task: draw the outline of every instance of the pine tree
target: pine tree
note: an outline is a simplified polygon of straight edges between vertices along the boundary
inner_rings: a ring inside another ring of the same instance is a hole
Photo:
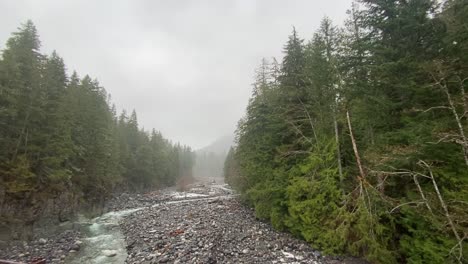
[[[242,180],[241,175],[240,177],[238,169],[239,170],[235,155],[235,148],[231,147],[226,157],[224,165],[223,173],[225,180],[225,182],[235,188],[239,188],[242,184],[241,182]]]
[[[42,56],[39,52],[40,44],[36,29],[32,22],[28,21],[7,41],[7,48],[3,51],[2,70],[3,74],[2,95],[5,108],[2,117],[2,121],[6,126],[2,136],[2,169],[7,187],[7,192],[19,192],[33,189],[37,183],[37,157],[34,151],[40,149],[37,145],[37,139],[41,136],[37,130],[38,124],[43,118],[43,112],[41,107],[44,102],[44,92],[40,85],[40,79]],[[22,172],[18,177],[18,171]]]
[[[68,127],[66,120],[65,111],[64,96],[65,96],[68,79],[66,75],[64,62],[54,51],[50,57],[45,60],[43,79],[42,85],[46,92],[45,104],[43,105],[45,113],[44,120],[42,120],[42,129],[43,136],[38,143],[41,147],[40,152],[40,170],[45,172],[48,178],[54,183],[63,185],[70,179],[71,174],[65,164],[71,154],[72,148],[70,134],[70,127]]]
[[[0,60],[0,192],[5,193],[0,198],[0,211],[7,213],[0,218],[0,225],[12,226],[13,232],[22,229],[21,223],[31,225],[43,216],[44,208],[50,205],[50,199],[54,202],[55,214],[59,221],[64,221],[82,202],[103,205],[104,200],[115,192],[128,190],[139,191],[151,188],[173,185],[181,176],[190,176],[193,163],[193,153],[189,147],[172,144],[159,133],[153,132],[151,136],[138,127],[137,115],[134,110],[129,118],[125,111],[117,118],[115,106],[111,105],[110,96],[98,81],[86,76],[81,79],[75,71],[68,79],[64,62],[55,51],[49,56],[42,55],[39,50],[40,44],[36,29],[32,22],[28,21],[10,38]]]
[[[239,167],[239,175],[228,180],[242,179],[240,185],[233,184],[255,208],[258,217],[270,220],[275,227],[287,229],[329,253],[347,253],[365,258],[375,263],[393,263],[399,261],[411,263],[462,263],[467,250],[463,235],[467,232],[462,219],[466,218],[466,212],[461,205],[467,198],[466,188],[468,180],[466,166],[467,154],[467,111],[465,55],[466,43],[466,4],[460,0],[447,1],[441,10],[435,1],[423,0],[401,1],[384,1],[365,0],[353,5],[344,31],[336,30],[326,18],[311,41],[304,47],[294,30],[286,46],[284,59],[277,83],[275,78],[263,89],[256,85],[245,116],[238,124],[238,147],[225,163],[227,172],[234,157]],[[264,81],[262,66],[255,83]]]

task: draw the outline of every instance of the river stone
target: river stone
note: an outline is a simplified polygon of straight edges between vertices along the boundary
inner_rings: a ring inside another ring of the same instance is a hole
[[[122,218],[119,224],[127,246],[127,256],[126,263],[192,263],[196,264],[207,263],[287,263],[310,264],[352,263],[356,264],[364,262],[329,262],[330,258],[319,256],[305,241],[294,238],[292,235],[275,231],[268,223],[261,222],[255,216],[255,210],[246,206],[224,185],[217,184],[197,185],[192,191],[189,187],[186,194],[176,192],[170,188],[155,192],[151,192],[144,195],[132,194],[117,196],[109,208],[116,211],[127,209],[144,207],[142,210],[129,214]],[[206,198],[190,199],[188,193],[204,194]],[[283,252],[291,253],[292,258],[286,258]]]
[[[65,231],[59,230],[37,229],[37,239],[33,240],[28,243],[24,241],[19,241],[16,243],[10,243],[4,248],[0,249],[0,259],[4,259],[14,261],[21,263],[29,263],[32,258],[37,257],[44,257],[47,259],[47,263],[65,263],[60,258],[65,258],[74,252],[70,252],[71,246],[73,245],[73,241],[77,240],[80,234],[77,230],[67,230]],[[65,243],[61,242],[65,241]]]
[[[166,263],[170,260],[169,259],[168,257],[164,257],[158,260],[160,261],[157,262],[162,263]]]
[[[117,255],[117,251],[115,250],[102,250],[102,253],[107,257],[113,257]]]
[[[128,244],[133,244],[128,249],[127,263],[141,263],[142,257],[148,257],[152,253],[164,253],[161,257],[151,259],[157,263],[169,262],[192,263],[271,263],[278,262],[280,257],[271,249],[266,246],[279,242],[283,245],[292,244],[307,244],[303,241],[295,240],[288,235],[275,232],[266,224],[258,221],[254,215],[254,211],[244,206],[232,196],[230,191],[221,185],[217,186],[200,187],[196,188],[196,193],[208,195],[209,199],[161,204],[157,202],[165,198],[160,198],[156,195],[151,206],[134,214],[129,215],[120,222],[120,227]],[[308,246],[304,252],[292,252],[296,255],[302,255],[311,254],[311,250]],[[298,263],[313,263],[315,258],[305,258]],[[161,197],[172,197],[163,193]],[[147,201],[151,202],[151,196],[147,196]],[[278,250],[284,249],[282,245]]]
[[[75,244],[77,243],[74,244],[70,246],[70,250],[72,250],[79,251],[80,249],[80,244]]]

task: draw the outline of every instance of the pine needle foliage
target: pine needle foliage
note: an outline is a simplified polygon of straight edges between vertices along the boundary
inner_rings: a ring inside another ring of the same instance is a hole
[[[254,92],[237,132],[237,146],[228,157],[230,167],[225,173],[230,182],[255,209],[258,217],[272,222],[273,226],[288,231],[328,254],[348,254],[364,258],[373,263],[467,263],[468,213],[466,209],[468,202],[468,92],[467,28],[468,2],[463,0],[437,1],[428,0],[390,1],[360,0],[352,4],[343,28],[335,27],[329,18],[325,18],[309,42],[304,42],[294,28],[286,43],[282,64],[264,59],[260,65],[254,85]]]

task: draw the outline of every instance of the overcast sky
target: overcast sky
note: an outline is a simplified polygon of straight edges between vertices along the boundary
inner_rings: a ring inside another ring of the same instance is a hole
[[[200,0],[141,0],[85,0],[0,0],[0,49],[4,49],[6,40],[17,27],[28,19],[32,19],[38,30],[42,44],[42,52],[49,53],[55,49],[64,59],[69,71],[75,70],[82,76],[87,74],[98,79],[110,94],[118,109],[137,110],[140,125],[147,129],[155,128],[163,133],[165,137],[198,148],[205,146],[217,138],[233,132],[238,121],[244,113],[251,91],[254,70],[264,56],[281,58],[282,48],[294,25],[302,38],[309,39],[318,27],[322,17],[328,15],[337,25],[343,22],[352,0],[328,0],[324,1],[298,0],[223,0],[204,1]]]

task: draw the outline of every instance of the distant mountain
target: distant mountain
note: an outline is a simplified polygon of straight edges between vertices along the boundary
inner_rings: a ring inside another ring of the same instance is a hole
[[[200,178],[206,178],[223,177],[223,172],[224,162],[228,152],[230,148],[234,143],[234,135],[227,135],[219,138],[209,145],[203,148],[196,151],[196,162],[193,171],[195,177]]]
[[[195,152],[200,153],[204,153],[202,152],[208,153],[212,152],[216,154],[227,154],[230,148],[234,143],[234,135],[226,135],[216,140],[209,145],[200,149]]]

